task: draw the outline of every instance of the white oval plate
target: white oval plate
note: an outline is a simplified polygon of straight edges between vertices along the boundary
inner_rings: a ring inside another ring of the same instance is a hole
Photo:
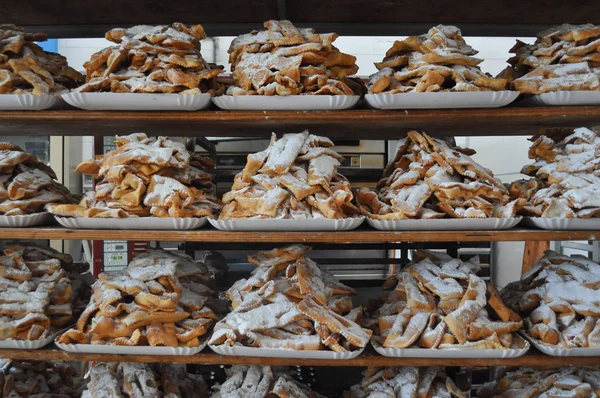
[[[499,349],[449,350],[445,350],[421,348],[384,348],[375,341],[371,341],[373,348],[380,354],[387,357],[404,358],[469,358],[473,359],[484,358],[515,358],[523,355],[530,349],[530,344],[519,335],[514,335],[513,346],[517,344],[523,348]]]
[[[198,218],[168,218],[146,217],[136,217],[120,219],[112,218],[107,218],[63,217],[55,216],[56,221],[64,227],[76,229],[107,229],[130,230],[190,230],[199,228],[206,223],[206,217]]]
[[[223,95],[212,99],[215,104],[220,108],[226,110],[326,110],[339,110],[351,108],[356,105],[360,98],[359,96],[339,95],[302,95],[280,96],[265,96],[257,95],[237,96]]]
[[[520,93],[515,91],[481,91],[477,92],[448,92],[414,93],[398,93],[392,94],[388,93],[370,94],[365,95],[365,99],[369,105],[375,108],[382,109],[438,109],[461,108],[492,108],[501,107],[509,104],[517,98]]]
[[[533,338],[526,333],[523,332],[522,335],[537,349],[543,353],[550,356],[570,357],[571,356],[581,357],[600,356],[600,348],[578,348],[566,349],[562,347],[553,346],[537,339]]]
[[[40,213],[36,213],[27,215],[9,216],[0,216],[0,227],[5,227],[20,228],[24,227],[37,226],[47,224],[52,221],[52,214],[45,212]]]
[[[121,111],[194,111],[204,109],[210,105],[211,101],[211,95],[207,93],[199,94],[185,94],[123,93],[101,92],[93,93],[69,93],[61,96],[66,102],[75,107],[87,110],[98,111],[110,110]]]
[[[30,94],[0,94],[0,110],[6,111],[11,110],[42,110],[50,108],[60,101],[60,97],[53,95],[41,95],[41,96]]]
[[[531,217],[525,217],[526,224],[542,229],[551,230],[600,230],[600,218],[591,218],[587,219],[573,218],[553,218]]]
[[[509,229],[515,226],[521,221],[522,217],[517,217],[513,218],[480,218],[458,219],[449,218],[447,219],[435,219],[425,220],[421,219],[407,220],[374,220],[367,217],[367,221],[374,229],[389,231],[403,231],[407,230],[420,231],[445,231],[456,230],[460,231],[479,230],[498,230]]]
[[[202,351],[207,346],[207,341],[206,338],[200,347],[188,347],[136,346],[124,346],[93,344],[64,344],[56,342],[54,343],[62,350],[70,352],[83,353],[112,354],[148,355],[172,355],[187,356],[196,354]]]
[[[308,232],[315,231],[345,231],[357,228],[364,221],[364,216],[353,218],[339,219],[251,219],[221,220],[209,219],[210,224],[216,228],[223,231],[271,231],[282,232],[291,231],[300,232],[304,231]]]
[[[209,348],[219,355],[238,356],[260,357],[279,358],[313,359],[328,359],[339,360],[352,359],[357,357],[363,352],[364,348],[356,351],[348,352],[338,352],[322,350],[297,350],[285,349],[259,348],[239,346],[232,347],[223,345],[217,346],[209,345]]]
[[[557,92],[552,92],[535,95],[522,101],[523,105],[546,106],[567,106],[600,105],[600,91],[555,91]]]
[[[51,336],[43,339],[30,341],[28,340],[18,340],[12,339],[0,340],[0,349],[23,349],[27,350],[34,349],[38,349],[43,347],[53,342],[55,338],[55,334]]]

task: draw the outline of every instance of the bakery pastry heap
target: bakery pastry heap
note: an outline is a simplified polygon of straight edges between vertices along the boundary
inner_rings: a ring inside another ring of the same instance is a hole
[[[597,398],[600,394],[600,372],[597,368],[587,367],[568,366],[557,369],[547,369],[541,370],[529,368],[521,368],[510,371],[506,368],[498,370],[496,380],[485,384],[477,391],[477,398],[532,397],[564,397]]]
[[[80,398],[85,387],[85,383],[76,368],[67,363],[59,362],[32,362],[10,361],[0,361],[1,370],[0,379],[0,396],[8,398],[18,398],[22,397],[35,398]]]
[[[469,395],[459,389],[452,380],[444,372],[443,368],[433,367],[424,367],[418,368],[414,367],[382,368],[369,367],[363,373],[363,378],[359,384],[353,386],[349,391],[345,392],[343,398],[399,398],[414,397],[423,398],[427,397],[440,398],[444,397],[451,398],[467,398]]]
[[[234,39],[228,50],[231,67],[233,83],[227,90],[227,95],[277,95],[281,96],[307,94],[320,95],[361,95],[364,85],[347,77],[357,73],[356,57],[341,52],[332,44],[338,37],[337,33],[316,34],[314,29],[304,28],[298,29],[288,20],[271,20],[264,23],[265,29],[241,35]]]
[[[452,146],[446,142],[412,130],[406,138],[399,141],[395,156],[384,170],[384,178],[379,181],[377,193],[363,187],[357,194],[357,201],[363,214],[373,219],[384,220],[454,218],[513,218],[518,210],[525,202],[522,198],[510,201],[508,191],[490,170],[476,163],[469,155],[473,155],[475,151]]]
[[[226,370],[227,380],[221,384],[213,386],[215,393],[210,397],[215,398],[236,398],[241,397],[264,398],[324,398],[323,396],[313,391],[307,386],[294,379],[283,369],[275,369],[268,366],[257,366],[235,365]]]
[[[307,131],[297,134],[287,134],[278,140],[273,133],[269,147],[263,151],[248,155],[246,167],[235,176],[232,190],[223,196],[224,207],[218,219],[258,218],[263,219],[277,218],[282,219],[308,219],[317,218],[340,219],[358,215],[359,211],[352,202],[354,197],[348,180],[336,171],[344,158],[331,148],[334,143],[327,138],[313,135]]]
[[[212,159],[188,152],[184,144],[163,137],[149,138],[143,133],[136,133],[126,136],[117,136],[115,141],[117,148],[96,159],[85,161],[77,166],[76,171],[93,175],[95,180],[95,189],[85,194],[78,205],[49,205],[45,208],[55,215],[69,217],[118,218],[137,217],[161,217],[184,218],[210,216],[221,208],[218,200],[213,196],[214,190],[211,174],[206,171],[214,167]]]
[[[523,214],[535,217],[558,218],[591,218],[600,216],[600,159],[598,155],[600,151],[600,127],[590,129],[583,127],[574,129],[552,129],[543,131],[532,138],[534,142],[529,150],[529,158],[534,160],[534,163],[523,167],[520,172],[534,178],[515,181],[509,189],[512,198],[520,198],[526,201],[526,205],[520,210]]]
[[[174,23],[170,25],[158,26],[139,25],[127,29],[115,28],[106,33],[105,38],[118,45],[106,48],[92,55],[90,60],[84,63],[87,82],[73,91],[80,92],[155,93],[178,93],[185,94],[210,93],[214,95],[222,93],[224,87],[217,82],[216,76],[223,72],[223,67],[211,64],[204,60],[200,51],[200,42],[206,35],[201,25],[190,26],[180,23]]]
[[[211,328],[218,318],[211,308],[215,306],[212,287],[213,279],[205,265],[194,261],[189,256],[170,253],[158,250],[152,250],[135,258],[122,273],[101,273],[92,287],[93,293],[89,304],[78,320],[75,327],[67,331],[56,340],[61,344],[105,344],[131,346],[142,345],[180,347],[200,347],[200,340]]]
[[[0,215],[9,216],[18,216],[41,212],[46,204],[73,203],[74,199],[67,188],[56,181],[56,175],[50,167],[41,162],[32,154],[25,153],[20,147],[7,143],[0,143]]]
[[[445,350],[452,349],[507,349],[513,347],[513,333],[522,327],[521,317],[503,304],[498,292],[493,285],[487,283],[474,274],[481,268],[477,257],[465,262],[443,254],[425,251],[418,251],[416,261],[386,281],[384,288],[394,289],[382,296],[383,302],[373,313],[371,319],[371,326],[374,331],[373,340],[385,348],[403,348],[416,347]],[[515,346],[523,340],[515,341]]]
[[[521,276],[520,281],[507,285],[501,294],[506,303],[523,316],[525,332],[531,337],[553,346],[566,349],[582,347],[587,348],[600,348],[600,265],[582,256],[576,255],[569,257],[547,250],[543,257],[531,269]]]
[[[26,33],[22,28],[8,24],[1,24],[0,29],[0,94],[26,94],[41,95],[62,93],[83,83],[84,78],[79,72],[68,66],[66,58],[59,54],[44,51],[36,42],[47,40],[47,35],[43,33]]]
[[[237,281],[225,294],[231,301],[232,311],[217,323],[209,344],[213,345],[240,346],[297,350],[320,350],[327,349],[339,352],[353,351],[365,347],[371,337],[371,331],[360,326],[362,311],[361,306],[354,308],[350,297],[355,291],[339,282],[330,274],[321,270],[315,262],[304,256],[312,248],[302,245],[293,245],[260,252],[248,256],[249,262],[257,266],[250,278]]]
[[[0,257],[0,339],[30,340],[39,340],[49,337],[54,333],[72,323],[73,317],[73,302],[75,298],[71,282],[62,267],[72,262],[70,256],[58,253],[50,249],[13,245],[8,245],[4,251],[4,256]]]
[[[518,41],[510,52],[516,54],[507,61],[512,65],[499,74],[512,80],[511,84],[515,90],[525,94],[538,94],[557,91],[600,91],[600,27],[589,24],[583,25],[574,25],[564,24],[541,32],[537,36],[537,40],[531,45]]]
[[[180,365],[161,363],[156,364],[134,363],[115,363],[97,362],[90,369],[90,380],[87,385],[88,390],[81,396],[91,398],[206,398],[210,396],[208,386],[202,376],[189,373],[185,370],[185,365]]]
[[[505,90],[508,80],[503,78],[494,78],[490,75],[481,71],[479,64],[484,60],[473,57],[478,52],[466,43],[457,27],[451,26],[438,25],[430,29],[426,35],[412,36],[400,41],[395,41],[393,45],[387,52],[382,62],[375,63],[378,72],[370,76],[368,87],[369,94],[388,93],[429,92],[450,91],[454,92],[477,91],[498,91]]]

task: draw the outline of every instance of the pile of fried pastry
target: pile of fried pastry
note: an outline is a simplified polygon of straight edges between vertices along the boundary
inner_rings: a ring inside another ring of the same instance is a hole
[[[60,344],[104,344],[130,346],[148,345],[153,346],[186,347],[197,347],[201,345],[200,339],[210,330],[218,318],[213,310],[214,306],[213,291],[214,279],[204,264],[196,262],[188,256],[159,250],[149,250],[148,252],[137,256],[122,273],[101,273],[92,287],[93,293],[89,304],[76,323],[76,327],[68,330],[56,340]]]
[[[308,219],[317,218],[340,219],[358,215],[359,211],[352,202],[354,198],[349,181],[337,171],[344,158],[332,148],[333,142],[327,138],[313,135],[306,131],[296,134],[286,134],[278,140],[273,133],[269,147],[258,153],[249,154],[244,169],[235,176],[232,190],[223,195],[224,207],[218,219],[224,220],[243,218],[268,219],[272,218],[285,219]]]
[[[306,94],[319,95],[360,95],[364,87],[360,82],[347,77],[357,73],[356,57],[341,52],[332,44],[338,37],[337,33],[316,34],[314,29],[306,28],[297,29],[289,20],[271,20],[264,23],[265,30],[260,30],[241,35],[234,39],[228,50],[231,67],[233,83],[225,93],[229,95],[277,95],[282,96]]]
[[[248,255],[248,261],[257,266],[250,278],[238,280],[226,293],[227,298],[231,300],[232,311],[216,324],[209,345],[239,346],[299,350],[332,350],[336,352],[354,351],[365,347],[371,336],[371,331],[360,326],[363,307],[354,308],[350,295],[355,294],[353,289],[340,283],[330,274],[321,270],[315,262],[304,255],[312,248],[297,244]]]
[[[0,143],[0,215],[9,216],[18,216],[41,212],[46,204],[67,203],[73,203],[74,199],[67,188],[56,181],[56,175],[50,167],[39,161],[35,155],[26,153],[18,146],[7,143]]]
[[[83,393],[82,398],[186,398],[206,398],[210,396],[208,386],[202,376],[189,373],[185,370],[185,365],[178,365],[162,363],[153,364],[137,363],[116,363],[98,362],[92,366],[90,373],[90,380],[87,386],[88,390]]]
[[[324,398],[323,396],[313,391],[307,386],[294,379],[283,369],[272,368],[269,366],[257,366],[235,365],[226,370],[227,380],[221,384],[213,386],[215,393],[210,397],[217,398],[233,398],[242,397],[265,398]]]
[[[477,257],[465,262],[442,253],[419,250],[413,263],[386,281],[383,289],[394,289],[382,296],[383,303],[371,315],[371,326],[374,331],[373,341],[385,348],[408,348],[414,345],[423,348],[447,350],[458,349],[507,349],[513,347],[513,333],[521,328],[523,324],[519,315],[507,307],[502,301],[496,288],[482,280],[475,273],[481,268]]]
[[[42,33],[26,33],[22,28],[9,24],[1,24],[0,29],[0,94],[31,94],[36,95],[59,94],[77,86],[83,82],[84,78],[79,72],[68,66],[66,58],[59,54],[44,51],[36,42],[47,41],[47,35]]]
[[[490,170],[478,164],[470,156],[476,151],[453,146],[445,141],[431,137],[425,133],[410,131],[407,138],[400,140],[394,157],[384,170],[384,178],[378,182],[378,193],[364,187],[357,193],[357,201],[363,214],[375,220],[433,219],[446,217],[455,218],[509,218],[514,217],[519,208],[526,202],[523,198],[510,201],[509,192]]]
[[[77,398],[81,397],[85,384],[84,380],[80,377],[75,367],[68,363],[60,362],[48,362],[44,361],[36,362],[8,361],[0,361],[1,370],[0,377],[0,398]]]
[[[393,367],[383,368],[369,367],[363,373],[363,378],[359,384],[353,386],[349,391],[345,392],[343,398],[376,398],[437,397],[460,398],[466,398],[469,396],[459,389],[452,380],[444,372],[443,368],[433,367]]]
[[[600,91],[600,26],[588,24],[584,25],[575,25],[563,24],[538,33],[536,42],[530,45],[518,40],[516,44],[509,52],[516,54],[507,61],[512,64],[499,75],[512,80],[511,84],[515,90],[525,94],[539,94],[557,91]]]
[[[0,257],[0,335],[1,339],[31,340],[39,340],[49,337],[54,332],[71,324],[73,317],[73,303],[75,299],[71,282],[63,269],[63,265],[68,266],[72,261],[70,256],[48,249],[10,244],[5,246],[4,256]]]
[[[433,92],[447,91],[456,92],[479,91],[498,91],[505,90],[508,80],[503,78],[494,78],[490,75],[481,71],[479,64],[484,60],[473,57],[478,52],[465,42],[460,30],[454,26],[438,25],[430,29],[426,35],[412,36],[400,41],[395,41],[392,47],[387,51],[383,61],[375,64],[379,71],[371,76],[367,89],[370,94],[386,93]]]
[[[136,133],[126,136],[116,136],[115,141],[117,148],[97,158],[80,163],[75,171],[93,175],[95,180],[94,190],[86,193],[78,205],[49,205],[45,208],[55,215],[69,217],[117,218],[140,217],[160,217],[183,218],[211,216],[215,210],[220,210],[219,201],[212,195],[214,188],[211,174],[205,171],[214,167],[213,160],[188,151],[183,143],[162,137],[148,137],[143,133]]]
[[[513,370],[498,369],[496,380],[485,384],[477,391],[477,398],[526,397],[574,397],[597,398],[600,394],[600,372],[597,368],[589,367],[568,366],[557,369],[543,369],[521,368]]]
[[[106,39],[116,44],[93,54],[90,60],[84,63],[86,75],[86,83],[77,88],[75,92],[157,93],[195,94],[208,92],[214,95],[221,94],[225,88],[217,82],[217,77],[223,70],[222,66],[210,64],[201,56],[200,43],[206,36],[202,25],[186,25],[179,22],[168,25],[151,26],[145,25],[135,26],[127,29],[119,28],[112,29],[105,34]]]
[[[542,131],[532,138],[533,143],[529,150],[529,158],[535,162],[522,168],[520,172],[534,178],[515,181],[509,188],[512,198],[518,198],[526,200],[526,205],[519,211],[525,215],[536,217],[555,218],[591,218],[600,216],[600,178],[598,174],[600,169],[600,159],[598,155],[600,148],[600,127],[590,128],[581,127],[574,129],[551,129]]]
[[[523,316],[525,332],[531,337],[549,345],[564,349],[579,348],[600,348],[600,265],[581,255],[565,256],[552,251],[546,251],[543,257],[531,269],[521,276],[520,281],[509,283],[501,293],[507,304]]]

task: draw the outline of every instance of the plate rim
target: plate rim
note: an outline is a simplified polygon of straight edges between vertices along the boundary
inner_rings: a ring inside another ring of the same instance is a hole
[[[127,222],[142,221],[147,222],[151,219],[154,221],[158,219],[165,219],[160,217],[151,217],[123,218],[119,219],[115,218],[105,218],[83,217],[69,217],[54,215],[54,219],[62,226],[66,228],[77,229],[113,229],[125,231],[128,230],[134,230],[139,229],[134,227],[130,229],[121,227],[116,228],[108,224],[114,225],[115,220],[123,221],[124,220],[132,220]],[[196,230],[207,224],[208,217],[204,216],[205,217],[194,217],[185,219],[180,217],[178,220],[195,220],[199,225],[188,228],[166,228],[162,227],[156,228],[156,227],[145,229],[150,230],[180,231]],[[100,223],[106,223],[106,225],[88,227],[74,226],[70,226],[63,224],[62,219],[79,220],[94,220]],[[171,220],[175,218],[167,218]]]
[[[208,347],[214,352],[221,355],[232,356],[244,356],[270,358],[278,358],[277,353],[283,354],[284,353],[296,353],[300,354],[309,352],[312,353],[321,353],[325,355],[331,355],[331,358],[312,358],[300,355],[286,356],[284,358],[295,359],[306,359],[329,360],[344,360],[356,358],[362,354],[366,347],[351,352],[341,353],[329,350],[297,350],[289,349],[267,348],[257,347],[235,346],[232,347],[228,346],[223,347],[223,345],[217,346],[208,344]],[[241,349],[256,350],[273,354],[271,355],[252,355],[237,353],[228,353],[227,350],[234,350],[236,349]],[[340,358],[334,358],[335,354],[339,354]]]
[[[391,93],[387,92],[371,94],[365,94],[365,101],[371,106],[378,109],[388,110],[395,109],[451,109],[488,108],[497,108],[506,106],[512,103],[518,98],[521,93],[514,90],[501,90],[497,91],[485,91],[463,92],[430,92],[418,93],[414,92],[404,93]],[[454,96],[461,96],[465,97],[472,96],[486,96],[492,98],[495,96],[506,96],[506,99],[498,104],[487,104],[483,106],[437,106],[433,105],[429,106],[420,104],[417,106],[404,102],[414,100],[417,98],[433,98],[436,97],[449,101]],[[381,105],[381,101],[385,99],[392,101],[396,98],[402,98],[403,96],[407,100],[398,104]]]
[[[299,107],[307,107],[299,110],[340,110],[349,109],[355,106],[360,101],[361,95],[295,95],[283,96],[275,95],[271,96],[261,95],[250,95],[236,96],[223,94],[225,95],[212,97],[212,101],[219,109],[226,110],[261,110],[265,111],[284,110],[298,110]],[[286,102],[292,102],[292,100],[298,100],[302,102],[310,102],[315,100],[325,102],[325,98],[329,104],[335,98],[344,100],[349,104],[344,104],[337,107],[326,106],[326,104],[320,104],[311,109],[305,104],[295,105],[287,105]],[[260,104],[261,101],[266,102],[270,101],[277,102],[279,106],[290,106],[287,108],[277,108],[272,105],[265,106]],[[245,101],[258,104],[250,108],[245,104],[242,106],[236,103]]]
[[[299,221],[314,221],[315,219],[249,219],[220,220],[213,218],[208,218],[208,222],[215,228],[219,230],[233,232],[240,232],[245,231],[250,232],[254,231],[258,232],[266,232],[270,231],[258,227],[254,230],[245,230],[248,228],[252,228],[252,225],[244,226],[244,229],[228,228],[226,224],[240,221],[243,223],[251,224],[263,222],[271,223],[272,224],[271,228],[283,226],[287,228],[291,228],[289,224],[297,223]],[[359,227],[364,221],[366,217],[364,216],[360,216],[358,217],[349,217],[345,219],[329,219],[325,218],[317,220],[322,220],[326,222],[331,222],[332,229],[295,229],[289,229],[290,232],[340,232],[353,230]],[[349,224],[348,228],[342,229],[335,229],[336,222],[339,223],[347,223]]]

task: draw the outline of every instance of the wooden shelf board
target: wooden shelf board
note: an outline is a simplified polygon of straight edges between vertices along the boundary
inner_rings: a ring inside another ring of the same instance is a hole
[[[514,107],[491,109],[456,109],[389,111],[360,109],[341,111],[230,111],[209,110],[194,112],[108,112],[73,110],[60,110],[29,112],[0,112],[0,135],[35,135],[39,136],[58,135],[72,136],[126,134],[136,131],[143,131],[150,135],[191,136],[269,136],[272,131],[278,133],[297,132],[308,128],[312,132],[338,138],[392,139],[403,136],[412,129],[418,129],[437,136],[452,136],[531,135],[541,127],[574,127],[599,124],[600,120],[600,106],[592,107]]]
[[[187,231],[116,230],[68,229],[60,227],[42,227],[38,228],[0,228],[0,239],[111,240],[174,241],[197,242],[289,242],[293,243],[310,242],[343,244],[350,243],[424,242],[467,242],[500,241],[549,241],[572,240],[595,240],[600,238],[600,231],[559,231],[524,229],[501,230],[495,231],[379,231],[370,229],[366,227],[353,231],[327,232],[231,232],[219,231],[212,228]]]
[[[536,352],[528,354],[518,358],[498,359],[466,359],[392,358],[380,356],[376,354],[364,353],[355,359],[347,360],[331,360],[249,357],[220,355],[208,352],[190,356],[170,356],[111,354],[71,353],[54,348],[31,350],[0,349],[0,358],[20,360],[78,361],[127,362],[137,362],[154,363],[159,362],[197,364],[235,364],[258,365],[287,366],[354,366],[358,367],[377,366],[508,366],[557,367],[567,365],[574,365],[589,366],[600,365],[600,357],[550,357]]]

